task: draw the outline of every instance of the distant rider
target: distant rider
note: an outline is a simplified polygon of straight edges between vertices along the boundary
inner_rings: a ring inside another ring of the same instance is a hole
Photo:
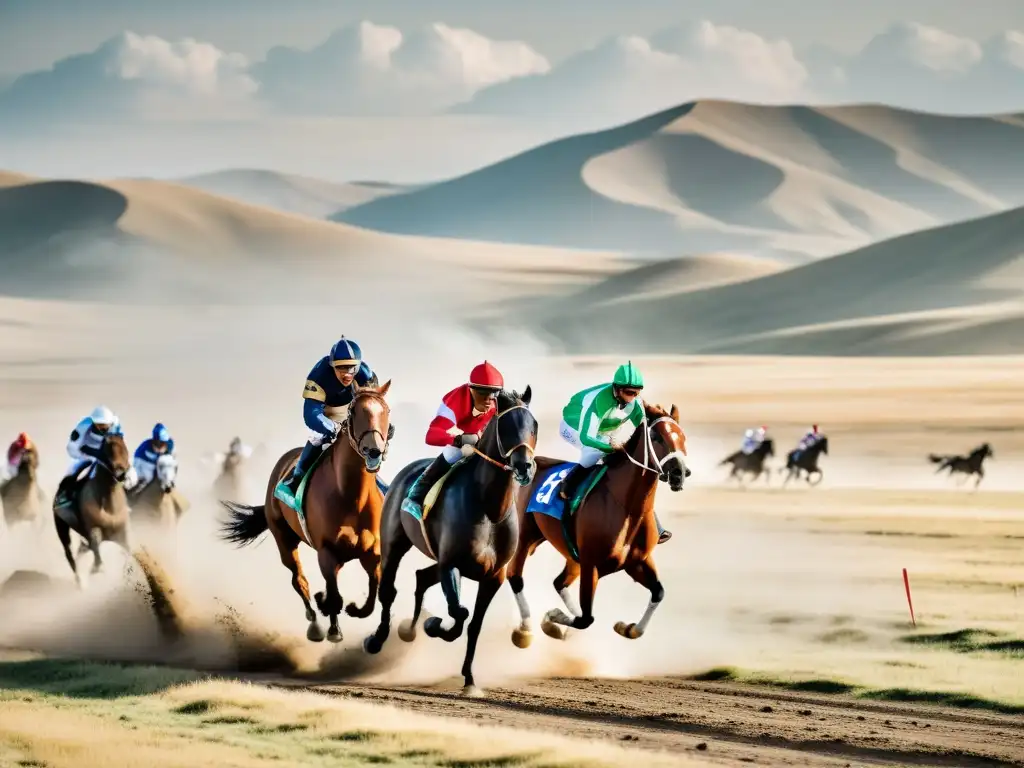
[[[814,424],[801,439],[796,448],[794,454],[794,460],[798,460],[804,452],[818,442],[821,438],[819,431],[818,425]]]
[[[422,517],[422,505],[432,486],[445,475],[448,469],[476,445],[484,429],[496,412],[496,395],[504,386],[502,374],[489,362],[484,361],[471,370],[468,381],[445,394],[434,418],[428,428],[425,440],[428,445],[442,448],[442,452],[433,461],[417,478],[410,488],[401,509],[417,517]]]
[[[320,359],[309,372],[303,391],[303,418],[310,434],[291,475],[278,484],[276,491],[287,490],[289,496],[295,496],[302,478],[312,465],[318,453],[335,440],[340,425],[330,417],[350,404],[354,398],[356,387],[376,386],[378,382],[376,375],[362,359],[361,347],[356,343],[343,337],[333,345],[330,354]]]
[[[755,430],[751,428],[746,430],[741,447],[741,451],[747,455],[754,453],[763,443],[766,438],[767,426],[761,426]]]
[[[644,387],[644,377],[630,361],[616,369],[612,382],[588,388],[575,394],[563,409],[560,436],[581,452],[578,464],[572,468],[561,484],[560,496],[568,501],[573,498],[580,484],[590,469],[611,453],[622,448],[632,434],[643,422],[645,410],[640,394]],[[669,540],[672,534],[663,528],[655,515],[659,536],[659,544]],[[616,435],[627,421],[631,426],[628,435]]]
[[[174,456],[174,441],[168,429],[161,423],[157,423],[154,427],[150,438],[143,441],[135,451],[133,462],[141,484],[147,485],[155,479],[157,463],[161,456],[168,455]]]
[[[22,459],[26,452],[35,448],[34,444],[26,433],[22,431],[9,446],[7,454],[7,462],[3,473],[0,477],[0,484],[15,477],[20,469]]]

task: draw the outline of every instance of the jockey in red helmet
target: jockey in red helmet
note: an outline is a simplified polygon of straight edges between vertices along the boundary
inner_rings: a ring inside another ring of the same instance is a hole
[[[422,517],[422,504],[431,487],[444,476],[450,467],[472,449],[496,411],[496,395],[504,387],[503,376],[490,362],[485,361],[471,370],[468,382],[457,387],[445,395],[426,433],[426,444],[443,448],[442,452],[419,476],[410,488],[407,498],[403,501],[402,509],[417,517]]]
[[[20,467],[22,458],[26,451],[35,448],[27,433],[21,432],[9,446],[7,454],[6,478],[0,475],[0,481],[7,479],[12,478],[17,474]]]

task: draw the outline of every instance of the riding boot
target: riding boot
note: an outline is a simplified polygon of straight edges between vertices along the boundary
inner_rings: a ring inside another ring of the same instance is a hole
[[[571,502],[580,484],[587,474],[589,469],[578,464],[574,466],[563,480],[559,492],[559,496],[564,500]]]
[[[439,454],[433,461],[417,478],[409,489],[406,499],[402,503],[402,510],[420,519],[423,515],[423,504],[427,495],[433,486],[447,473],[451,466],[445,458],[443,454]]]
[[[73,500],[73,492],[77,482],[77,476],[74,474],[63,477],[56,491],[54,499],[55,507],[70,506]]]
[[[663,528],[655,511],[654,517],[659,535],[658,543],[661,544],[669,540],[672,536],[671,532]]]
[[[301,480],[309,469],[321,447],[313,445],[312,443],[307,441],[291,474],[282,484],[287,488],[293,496],[297,493]]]

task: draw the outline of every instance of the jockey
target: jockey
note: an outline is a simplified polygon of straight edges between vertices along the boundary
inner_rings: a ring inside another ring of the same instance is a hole
[[[228,455],[243,458],[248,458],[252,453],[252,449],[249,445],[244,445],[239,437],[235,436],[232,440],[229,446]]]
[[[310,434],[291,475],[278,484],[278,490],[287,489],[289,495],[294,496],[303,477],[310,467],[318,452],[334,441],[340,426],[330,417],[352,402],[357,387],[376,386],[378,382],[377,376],[363,360],[360,345],[343,337],[333,345],[330,354],[320,359],[309,372],[303,391],[303,417]]]
[[[5,474],[0,477],[0,481],[12,478],[16,476],[19,470],[22,458],[25,452],[34,448],[34,444],[26,433],[22,432],[16,438],[9,446],[7,454],[7,464],[5,468]]]
[[[422,517],[422,505],[432,486],[445,475],[449,468],[476,445],[484,429],[496,412],[496,394],[504,387],[503,376],[490,362],[485,361],[472,369],[468,382],[457,387],[446,394],[427,430],[425,441],[428,445],[441,447],[442,451],[418,477],[410,488],[401,509],[417,517]]]
[[[123,435],[118,417],[107,406],[98,406],[90,414],[79,422],[70,435],[66,450],[73,461],[67,473],[60,483],[57,490],[57,499],[71,491],[77,477],[87,466],[92,466],[101,455],[100,450],[107,435]],[[124,483],[126,488],[132,488],[137,482],[137,474],[134,467],[130,467]]]
[[[133,463],[140,481],[144,485],[149,484],[155,478],[157,462],[162,455],[174,455],[174,441],[166,427],[161,423],[157,423],[153,428],[151,438],[144,440],[135,451]]]
[[[620,449],[630,436],[615,436],[627,421],[631,424],[630,435],[643,423],[645,409],[640,394],[644,386],[643,376],[630,361],[617,369],[611,383],[594,386],[577,393],[563,409],[560,436],[581,452],[579,460],[562,482],[559,494],[564,500],[571,500],[588,470],[616,450]],[[671,538],[671,533],[663,529],[655,514],[661,544]]]
[[[814,423],[811,427],[799,442],[795,450],[794,459],[799,458],[803,452],[815,444],[821,437],[819,430],[818,425]]]
[[[744,454],[751,455],[763,443],[766,437],[767,430],[767,426],[760,426],[757,430],[751,429],[746,430],[742,444],[741,449]]]

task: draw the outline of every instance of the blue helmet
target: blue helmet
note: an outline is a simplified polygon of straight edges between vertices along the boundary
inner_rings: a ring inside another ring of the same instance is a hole
[[[362,360],[361,348],[356,342],[349,340],[342,336],[340,340],[334,344],[331,350],[329,360],[332,367],[345,367],[358,365]]]
[[[152,439],[156,441],[165,443],[169,442],[171,438],[169,430],[161,423],[157,423],[153,428],[152,433]]]

